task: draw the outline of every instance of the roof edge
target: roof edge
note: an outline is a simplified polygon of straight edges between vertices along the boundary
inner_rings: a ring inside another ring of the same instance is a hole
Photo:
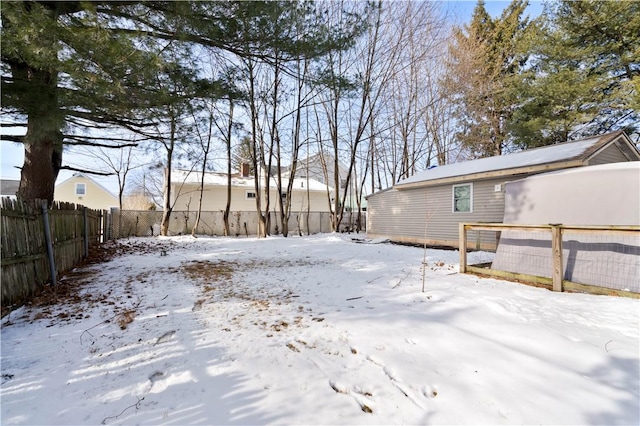
[[[537,173],[582,166],[586,164],[586,159],[573,160],[522,167],[497,170],[450,177],[425,181],[415,182],[404,184],[397,184],[392,187],[398,190],[405,190],[431,186],[435,186],[445,184],[462,182],[488,179],[514,175]]]

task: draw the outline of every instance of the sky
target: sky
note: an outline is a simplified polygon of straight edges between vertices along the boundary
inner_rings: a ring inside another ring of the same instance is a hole
[[[2,375],[0,421],[3,425],[63,424],[84,425],[109,424],[215,424],[238,425],[280,424],[369,425],[431,424],[535,424],[640,425],[640,300],[625,298],[556,292],[506,281],[458,273],[458,252],[388,244],[346,234],[320,234],[306,237],[220,238],[182,236],[124,240],[105,249],[121,253],[107,263],[79,267],[59,280],[61,288],[77,289],[79,296],[61,297],[59,303],[21,307],[2,319],[0,365]],[[469,252],[470,263],[491,261],[492,253]]]
[[[15,143],[2,141],[0,144],[0,177],[4,179],[20,179],[20,168],[24,160],[24,154],[22,146]],[[469,21],[476,5],[476,1],[448,1],[444,3],[453,14],[457,23],[464,23]],[[488,12],[493,16],[499,16],[505,8],[511,2],[505,1],[486,1],[485,6]],[[95,180],[116,195],[118,191],[117,181],[115,177],[90,176]],[[69,155],[63,155],[63,164],[81,168],[87,164],[85,159],[77,156]],[[542,11],[543,1],[531,1],[527,11],[532,16],[538,16]],[[57,182],[58,184],[71,177],[74,172],[64,170],[60,172]]]

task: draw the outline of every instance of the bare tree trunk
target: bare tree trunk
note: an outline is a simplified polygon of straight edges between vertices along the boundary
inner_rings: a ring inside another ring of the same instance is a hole
[[[230,225],[229,220],[231,201],[231,183],[232,163],[231,140],[233,124],[233,101],[230,97],[229,102],[229,118],[227,130],[225,138],[228,162],[227,163],[227,199],[223,215],[224,227],[224,236],[230,236]]]
[[[297,73],[295,77],[297,85],[296,90],[296,101],[292,137],[291,169],[289,171],[289,178],[284,201],[280,195],[280,211],[283,236],[287,237],[289,229],[289,221],[291,210],[291,204],[293,196],[293,189],[294,179],[296,175],[297,167],[301,145],[301,114],[303,106],[303,90],[308,69],[308,60],[303,60],[302,67],[299,59],[296,64],[297,66]],[[278,142],[278,183],[279,191],[281,192],[282,182],[280,168],[280,151]],[[308,189],[307,183],[307,194],[309,194]]]
[[[172,107],[170,110],[170,131],[169,140],[164,142],[167,156],[167,162],[165,171],[164,186],[163,208],[163,212],[161,224],[161,236],[167,236],[169,232],[170,217],[173,209],[173,205],[171,202],[171,172],[173,164],[173,154],[175,146],[176,126],[176,117]]]
[[[258,142],[258,117],[256,93],[256,75],[255,64],[253,58],[249,57],[244,61],[247,68],[247,72],[249,88],[249,97],[248,102],[250,111],[251,129],[251,145],[252,157],[251,159],[254,172],[255,170],[254,182],[256,209],[258,216],[258,237],[266,237],[268,232],[268,202],[267,205],[266,215],[262,210],[261,177],[260,171],[261,169],[260,165],[264,164],[263,158],[259,160],[258,156],[260,152],[264,157],[264,145]],[[266,187],[269,188],[269,181],[267,176]]]
[[[200,178],[198,206],[194,223],[192,228],[191,235],[195,237],[201,216],[205,176],[208,157],[211,146],[211,141],[213,133],[213,124],[214,120],[213,113],[213,106],[209,105],[208,127],[206,136],[204,136],[200,133],[200,129],[195,116],[192,110],[192,116],[195,123],[195,127],[200,143],[203,158]]]

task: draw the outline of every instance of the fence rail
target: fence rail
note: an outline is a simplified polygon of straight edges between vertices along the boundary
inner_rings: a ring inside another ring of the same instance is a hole
[[[567,226],[560,224],[538,225],[526,225],[483,223],[461,223],[459,229],[460,271],[510,279],[547,288],[556,291],[567,291],[617,295],[635,298],[640,298],[640,226]],[[468,237],[470,231],[491,231],[496,233],[498,244],[494,261],[490,264],[474,265],[467,265],[467,249],[472,248],[473,244]]]
[[[102,227],[103,211],[93,210],[70,203],[56,203],[50,208],[41,208],[42,204],[29,205],[10,198],[2,198],[0,209],[1,231],[1,292],[0,299],[2,306],[6,306],[19,303],[35,293],[44,283],[56,281],[56,276],[72,268],[88,255],[89,247],[100,242]]]

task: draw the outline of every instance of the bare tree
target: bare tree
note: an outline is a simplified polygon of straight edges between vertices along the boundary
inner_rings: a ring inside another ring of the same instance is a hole
[[[440,120],[449,120],[448,116],[439,116],[443,111],[443,104],[445,100],[437,90],[437,84],[442,68],[437,65],[446,49],[448,37],[446,17],[441,11],[441,6],[434,2],[407,2],[388,11],[383,32],[386,45],[394,47],[398,52],[394,70],[384,90],[382,102],[375,120],[376,128],[370,132],[377,138],[376,143],[369,151],[371,169],[371,189],[389,186],[430,166],[437,150],[433,130],[437,127]]]
[[[322,92],[324,116],[329,133],[329,150],[332,156],[333,166],[333,182],[336,193],[333,202],[331,224],[334,231],[338,230],[343,219],[348,195],[353,192],[356,160],[360,144],[368,138],[366,133],[385,87],[393,73],[399,50],[382,44],[383,3],[379,1],[371,11],[368,33],[348,52],[330,53],[325,60],[325,74],[329,77]],[[348,162],[346,174],[341,179],[339,160],[343,156]],[[339,19],[347,5],[336,2],[335,16]],[[353,7],[361,6],[357,2]]]
[[[197,117],[193,108],[191,108],[191,113],[194,124],[193,126],[198,144],[199,151],[202,159],[200,173],[200,182],[198,190],[199,195],[195,221],[191,232],[192,236],[195,236],[200,220],[201,215],[204,190],[205,177],[208,164],[208,158],[211,147],[213,135],[214,115],[213,106],[211,101],[204,101],[203,106],[206,113],[206,117]],[[203,132],[201,128],[203,124],[205,128]]]
[[[102,171],[106,174],[112,175],[116,177],[118,184],[118,207],[123,210],[123,202],[128,178],[133,171],[144,166],[144,164],[140,163],[136,156],[135,141],[124,147],[118,147],[118,149],[112,149],[100,146],[95,146],[91,148],[77,149],[76,154],[87,157],[92,164],[92,168],[98,171]],[[132,134],[131,139],[136,138]]]

